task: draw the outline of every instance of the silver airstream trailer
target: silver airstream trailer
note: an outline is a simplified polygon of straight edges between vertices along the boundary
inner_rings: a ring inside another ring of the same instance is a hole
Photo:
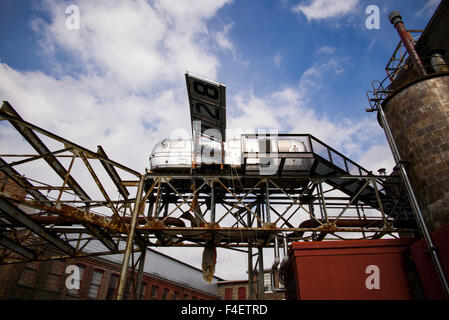
[[[190,139],[171,139],[167,138],[156,144],[150,155],[150,167],[153,172],[166,172],[181,171],[191,169],[195,163],[195,168],[209,167],[222,164],[222,159],[224,167],[232,167],[238,169],[242,169],[243,164],[248,169],[255,168],[270,164],[276,166],[279,164],[280,158],[275,156],[278,154],[287,154],[298,155],[298,157],[286,157],[283,166],[284,170],[290,171],[305,170],[310,167],[310,159],[301,158],[299,154],[310,152],[303,140],[287,137],[281,137],[273,136],[263,138],[249,135],[242,135],[241,139],[231,139],[223,142],[223,147],[224,153],[222,157],[221,152],[221,143],[205,137],[200,140],[201,155],[194,159],[193,146],[193,141]],[[244,155],[248,155],[245,162]]]

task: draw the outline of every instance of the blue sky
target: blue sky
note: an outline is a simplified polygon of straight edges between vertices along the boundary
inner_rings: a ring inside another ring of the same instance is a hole
[[[137,1],[56,0],[28,1],[0,0],[0,99],[9,101],[25,119],[93,150],[100,143],[111,158],[139,171],[148,166],[148,156],[154,144],[175,131],[190,132],[190,120],[184,75],[185,71],[224,83],[227,87],[227,120],[229,128],[277,129],[281,132],[311,133],[372,171],[382,167],[391,169],[393,164],[388,146],[374,114],[364,112],[368,104],[365,96],[372,80],[385,78],[384,68],[399,39],[388,19],[389,11],[398,10],[402,13],[407,29],[421,29],[425,27],[440,0],[367,1],[363,0],[290,0],[268,1],[253,0]],[[20,152],[22,147],[13,137],[14,131],[4,123],[0,123],[0,153]],[[374,4],[380,9],[380,30],[367,30],[365,8]],[[65,24],[67,17],[64,9],[73,4],[80,10],[80,29],[70,31]]]
[[[285,0],[279,1],[236,0],[219,2],[211,15],[204,19],[204,26],[209,34],[202,40],[203,33],[193,35],[200,42],[205,40],[205,47],[218,61],[213,74],[201,73],[206,77],[219,81],[227,85],[228,99],[228,116],[233,115],[232,97],[246,91],[263,98],[289,87],[297,87],[304,73],[314,66],[324,72],[323,78],[315,79],[320,88],[307,96],[307,108],[314,111],[318,117],[327,117],[336,122],[344,118],[357,120],[366,116],[363,108],[367,105],[365,93],[370,86],[371,80],[385,78],[384,67],[398,39],[387,17],[389,12],[394,9],[400,10],[409,28],[424,28],[438,2],[434,0],[373,1],[353,0],[348,10],[323,18],[314,18],[311,12],[308,17],[302,10],[295,10],[296,6],[311,7],[314,1]],[[88,73],[87,69],[93,67],[88,61],[79,59],[79,53],[59,42],[50,40],[53,51],[46,48],[45,39],[48,35],[41,29],[41,25],[53,25],[57,13],[55,7],[63,8],[71,4],[77,4],[81,11],[81,28],[83,28],[83,10],[89,10],[88,5],[77,1],[43,1],[39,2],[19,1],[1,1],[0,26],[1,62],[19,72],[40,71],[56,79],[67,75],[76,79]],[[374,4],[380,8],[380,30],[369,30],[365,27],[366,7]],[[229,44],[228,49],[213,41],[217,34],[221,34]],[[139,88],[139,96],[153,95],[155,91]],[[185,63],[185,69],[195,74],[202,71]],[[292,125],[286,124],[279,131],[288,131],[292,129]],[[179,73],[176,87],[183,81],[183,74]],[[330,7],[344,1],[329,1]],[[334,66],[325,67],[329,61],[336,62]]]

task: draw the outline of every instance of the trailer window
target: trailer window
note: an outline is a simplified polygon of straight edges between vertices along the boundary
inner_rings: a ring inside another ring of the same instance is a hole
[[[271,153],[271,141],[268,139],[262,139],[260,140],[259,141],[259,153],[265,154]]]
[[[278,143],[279,148],[279,152],[288,152],[290,148],[291,145],[290,140],[279,140]]]

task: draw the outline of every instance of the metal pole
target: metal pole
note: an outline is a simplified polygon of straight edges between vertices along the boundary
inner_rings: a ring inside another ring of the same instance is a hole
[[[269,194],[269,183],[267,178],[266,181],[266,190],[265,195],[266,215],[266,219],[267,223],[271,223],[270,209]]]
[[[117,300],[122,300],[125,285],[126,277],[130,256],[131,251],[133,246],[135,232],[135,228],[139,211],[140,203],[142,196],[142,192],[144,181],[144,176],[142,175],[140,179],[136,196],[136,200],[134,208],[132,214],[131,221],[129,226],[127,243],[125,252],[122,264],[122,268],[120,276],[120,280],[117,295]]]
[[[211,201],[210,205],[211,215],[211,224],[214,224],[215,222],[215,193],[214,180],[212,180],[211,183]]]
[[[141,294],[140,296],[144,268],[145,262],[146,252],[147,250],[145,246],[143,249],[142,247],[141,253],[139,259],[139,266],[135,290],[134,295],[134,300],[140,300],[141,298]]]
[[[322,184],[321,180],[318,180],[318,189],[321,202],[322,209],[324,214],[324,217],[326,221],[326,223],[329,223],[328,218],[326,206],[324,196],[322,185]]]
[[[259,273],[259,300],[263,300],[265,299],[264,290],[264,272],[263,253],[263,247],[259,246],[258,249],[258,253],[259,257],[258,261]]]
[[[254,299],[254,291],[253,282],[254,278],[253,269],[253,262],[252,245],[249,239],[248,242],[248,273],[249,293],[249,299]],[[248,228],[252,227],[251,219],[251,215],[248,211],[247,214],[247,224]]]
[[[249,299],[254,299],[254,295],[253,278],[254,277],[253,272],[253,265],[252,261],[253,257],[252,252],[252,246],[249,242],[248,245],[248,274],[249,294]]]
[[[383,127],[397,167],[399,168],[403,182],[406,188],[409,200],[414,214],[420,229],[430,250],[431,256],[434,263],[446,297],[449,299],[449,286],[438,257],[437,249],[434,245],[424,219],[413,190],[404,165],[402,161],[389,126],[386,119],[382,106],[379,104],[378,110],[381,122]]]
[[[426,76],[426,71],[419,56],[414,44],[414,40],[410,34],[406,29],[403,23],[401,15],[398,11],[392,11],[389,16],[390,21],[394,26],[398,33],[411,59],[417,68],[420,76]]]

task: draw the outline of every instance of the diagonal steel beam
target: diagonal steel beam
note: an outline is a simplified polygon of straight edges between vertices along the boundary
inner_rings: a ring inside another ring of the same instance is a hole
[[[314,187],[313,182],[311,186],[310,180],[301,192],[301,194],[295,199],[293,198],[274,182],[274,181],[270,180],[271,183],[277,188],[285,195],[293,201],[293,202],[289,204],[289,205],[274,223],[277,224],[281,218],[282,217],[289,211],[291,207],[299,203],[299,207],[293,212],[296,213],[299,209],[303,209],[311,218],[316,220],[318,223],[322,225],[322,223],[318,220],[305,208],[304,208],[302,203],[297,201],[301,201],[307,190],[313,192]],[[288,222],[293,215],[293,214],[288,218],[287,219]],[[309,186],[313,188],[309,189]]]
[[[24,178],[14,169],[9,166],[7,162],[0,157],[0,166],[1,166],[0,170],[5,174],[13,181],[18,185],[25,189],[32,197],[41,202],[49,206],[51,205],[51,201],[44,196],[41,192],[35,189],[33,185],[28,180]]]
[[[356,193],[351,199],[350,201],[340,213],[335,219],[334,223],[336,223],[344,213],[352,204],[358,197],[365,188],[369,185],[370,181],[370,180],[367,179],[367,180],[359,189]]]
[[[18,185],[24,188],[30,195],[41,203],[46,207],[49,208],[53,206],[53,202],[36,189],[34,187],[28,180],[24,178],[14,169],[9,166],[7,162],[0,158],[0,165],[2,166],[1,170],[12,180]],[[117,250],[117,246],[113,239],[105,232],[100,228],[94,225],[87,223],[80,222],[90,233],[94,235],[111,251],[116,252]]]
[[[139,216],[139,208],[141,204],[143,186],[144,184],[144,176],[141,175],[138,188],[136,195],[136,201],[133,210],[131,220],[127,234],[127,238],[126,249],[123,259],[122,267],[120,275],[119,286],[118,285],[116,300],[122,300],[125,284],[130,255],[132,252],[135,234],[135,230],[138,214]],[[143,246],[139,248],[142,250],[147,250]]]
[[[176,209],[180,209],[180,206],[184,204],[198,192],[203,186],[207,184],[205,181],[200,187],[199,187],[195,190],[193,192],[189,197],[185,198],[178,191],[168,180],[166,181],[165,181],[182,200],[183,201],[180,205],[176,204],[176,208],[171,211],[165,218],[169,217],[172,213],[176,211]],[[204,218],[200,212],[196,212],[196,209],[190,204],[188,204],[192,211],[195,215],[197,217],[201,220],[203,221],[203,223],[207,224],[207,222]]]
[[[48,242],[52,244],[60,249],[64,252],[73,255],[74,253],[74,248],[67,243],[56,236],[39,224],[37,223],[24,212],[16,206],[4,198],[0,197],[0,211],[6,215],[8,220],[12,220],[19,223],[35,233]]]
[[[106,171],[111,178],[113,182],[116,186],[119,192],[123,197],[124,199],[128,199],[129,195],[129,193],[125,186],[122,183],[122,181],[114,166],[100,158],[99,159],[100,161]],[[108,159],[108,158],[103,148],[99,145],[98,146],[97,153],[102,157]]]
[[[120,216],[117,210],[113,204],[110,198],[98,177],[92,167],[89,163],[84,153],[79,151],[79,155],[83,161],[91,175],[98,187],[104,197],[108,203],[110,207],[113,212],[115,218],[120,219]]]
[[[17,113],[14,109],[7,101],[3,101],[3,105],[0,109],[0,120],[7,120],[13,124],[38,132],[54,140],[58,141],[66,146],[71,147],[74,149],[82,151],[91,157],[96,158],[101,158],[98,154],[81,146],[61,137],[39,127],[33,124],[23,120]],[[135,176],[140,177],[140,173],[125,166],[121,164],[106,158],[102,158],[102,160]]]
[[[225,185],[223,183],[219,178],[216,182],[220,183],[223,188],[233,197],[237,200],[237,203],[222,216],[217,223],[221,222],[230,212],[240,204],[250,213],[261,223],[263,223],[262,221],[257,214],[256,214],[242,202],[257,186],[263,182],[263,180],[259,180],[256,184],[256,185],[251,188],[245,195],[244,197],[240,199]]]
[[[40,155],[46,155],[42,157],[56,173],[64,180],[67,176],[67,172],[66,170],[55,156],[51,152],[38,136],[34,132],[34,131],[18,122],[8,118],[9,121],[16,129]],[[67,183],[74,192],[83,200],[91,200],[87,194],[76,181],[73,177],[69,175],[67,181]],[[22,119],[9,103],[5,102],[4,103],[1,110],[22,121]]]
[[[46,155],[42,157],[63,180],[67,178],[67,185],[83,200],[92,200],[76,181],[73,177],[67,174],[67,172],[63,166],[44,144],[33,131],[30,127],[37,129],[39,128],[28,123],[26,127],[23,120],[9,103],[5,101],[2,107],[2,112],[6,113],[9,116],[4,116],[30,144],[40,155]],[[98,237],[107,248],[113,251],[117,250],[116,246],[113,240],[109,238],[109,236],[97,227],[90,225],[85,225],[86,228]],[[44,134],[59,141],[77,148],[78,146],[54,135],[47,132],[45,130],[39,129]],[[17,119],[10,119],[10,115]],[[87,150],[88,154],[92,154],[93,153]]]
[[[271,206],[270,205],[270,210],[272,210],[278,217],[284,221],[284,224],[282,225],[286,225],[291,228],[294,228],[294,226],[287,220],[275,209]],[[276,221],[278,221],[277,219]]]
[[[70,147],[68,148],[66,148],[52,152],[48,154],[41,154],[28,157],[27,158],[22,160],[16,161],[9,163],[10,168],[11,167],[26,163],[37,160],[49,155],[57,155],[65,152],[70,151],[73,149]],[[1,166],[0,164],[0,169],[2,169]]]
[[[118,250],[117,244],[114,241],[110,235],[100,228],[96,226],[92,225],[88,223],[81,223],[88,231],[90,233],[93,235],[104,245],[111,251],[117,254]]]
[[[32,260],[35,258],[35,254],[28,249],[17,243],[9,238],[4,236],[5,235],[0,234],[0,245],[16,253],[21,255],[30,260]]]

